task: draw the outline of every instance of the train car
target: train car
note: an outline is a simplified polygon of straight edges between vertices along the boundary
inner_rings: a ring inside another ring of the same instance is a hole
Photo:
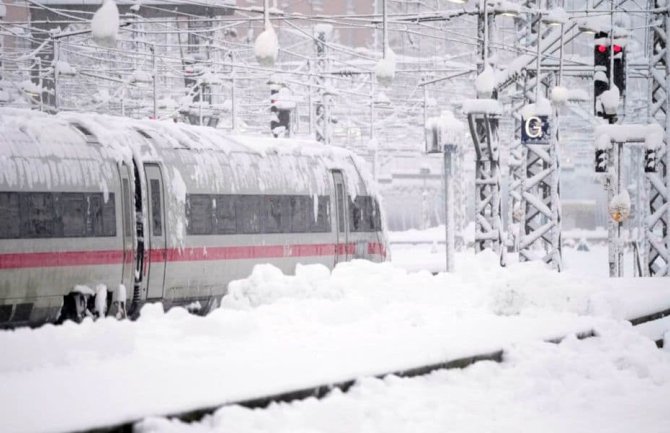
[[[256,263],[271,263],[290,274],[298,263],[320,263],[332,268],[339,262],[359,258],[382,262],[388,253],[378,196],[356,156],[345,150],[302,140],[233,136],[214,129],[150,120],[140,121],[93,114],[67,113],[55,116],[30,111],[0,109],[0,328],[67,320],[81,321],[87,315],[134,315],[145,302],[161,302],[167,307],[184,306],[203,315],[218,305],[230,281],[248,276]]]

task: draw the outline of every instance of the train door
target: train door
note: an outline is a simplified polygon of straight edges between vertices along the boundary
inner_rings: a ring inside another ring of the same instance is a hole
[[[348,259],[348,238],[347,199],[346,186],[345,186],[343,174],[339,171],[332,171],[333,176],[335,195],[335,207],[336,235],[335,264]]]
[[[165,206],[163,182],[160,167],[156,164],[144,164],[145,169],[148,197],[147,195],[148,211],[147,219],[148,223],[144,238],[148,239],[148,246],[144,246],[148,251],[147,258],[149,262],[145,265],[148,267],[147,280],[147,299],[162,298],[165,273],[165,265],[167,256],[166,245]]]
[[[123,239],[123,260],[122,283],[127,287],[133,287],[134,271],[134,260],[133,253],[134,249],[133,234],[135,230],[133,204],[131,200],[131,192],[132,179],[127,165],[123,162],[120,166],[121,189],[122,217]]]

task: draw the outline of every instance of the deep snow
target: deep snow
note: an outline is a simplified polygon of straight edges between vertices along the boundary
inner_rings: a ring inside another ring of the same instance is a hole
[[[222,409],[212,420],[189,427],[174,424],[169,428],[191,431],[317,431],[512,431],[582,431],[596,425],[598,431],[661,431],[670,424],[667,402],[670,395],[670,353],[657,350],[647,335],[657,338],[668,330],[667,324],[641,334],[619,319],[670,307],[670,288],[664,279],[611,280],[597,276],[599,267],[606,269],[604,249],[595,248],[589,253],[566,250],[566,272],[558,275],[539,263],[514,264],[500,269],[493,253],[457,255],[456,273],[448,275],[405,271],[400,248],[393,249],[393,263],[375,264],[363,261],[341,264],[332,273],[320,266],[300,266],[296,276],[286,276],[271,266],[259,266],[251,277],[233,284],[221,308],[204,318],[193,316],[180,307],[164,313],[158,305],[146,306],[137,322],[109,320],[0,332],[0,384],[0,431],[50,432],[86,428],[250,398],[315,385],[378,374],[502,348],[509,354],[502,365],[482,365],[459,372],[440,372],[424,378],[375,380],[365,379],[347,396],[335,394],[322,402],[308,401],[252,412],[237,408]],[[583,342],[569,340],[559,346],[540,344],[540,340],[594,328],[605,337]],[[427,246],[405,254],[426,265],[444,256]],[[149,431],[167,431],[166,421],[150,420],[143,425]]]

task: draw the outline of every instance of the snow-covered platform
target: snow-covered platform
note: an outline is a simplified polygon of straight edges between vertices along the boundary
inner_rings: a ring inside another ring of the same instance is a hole
[[[341,264],[332,273],[322,266],[298,267],[296,276],[286,276],[271,266],[258,266],[253,275],[232,285],[222,307],[206,317],[191,316],[182,308],[163,313],[161,306],[147,305],[136,322],[111,320],[0,332],[0,384],[0,431],[25,432],[54,432],[84,429],[177,412],[425,365],[553,338],[592,329],[605,332],[612,327],[628,326],[621,321],[670,307],[670,286],[665,279],[610,279],[586,276],[578,270],[557,274],[539,263],[512,264],[501,269],[494,254],[484,253],[477,256],[466,254],[457,257],[457,271],[450,275],[407,271],[396,253],[393,263],[376,264],[360,261]],[[586,267],[598,252],[567,259]],[[647,330],[654,337],[667,334],[668,326]],[[424,252],[424,261],[440,254]],[[670,374],[661,385],[670,390]]]

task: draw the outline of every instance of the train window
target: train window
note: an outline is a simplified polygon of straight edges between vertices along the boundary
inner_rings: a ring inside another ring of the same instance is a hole
[[[310,213],[313,209],[312,202],[312,198],[307,196],[289,196],[288,200],[290,211],[290,231],[294,233],[302,233],[308,231],[310,218]]]
[[[116,236],[116,216],[115,197],[114,193],[109,193],[106,203],[103,199],[102,217],[103,215],[103,236]],[[102,196],[102,194],[97,194],[98,196]]]
[[[88,206],[86,198],[83,193],[62,193],[58,199],[60,214],[60,223],[62,223],[62,235],[65,237],[81,237],[86,235],[87,231],[87,210]],[[100,230],[96,232],[94,223],[95,219],[93,215],[89,221],[93,227],[89,232],[94,236],[100,236],[102,231],[101,225]],[[90,209],[92,214],[95,212],[93,203]]]
[[[364,231],[363,224],[364,224],[363,215],[363,205],[361,196],[357,196],[353,201],[349,196],[349,220],[350,230],[353,232],[359,232]]]
[[[310,232],[331,232],[330,209],[330,196],[318,196],[316,206],[316,219],[314,219],[314,211],[313,206],[310,210],[310,219],[311,223]],[[316,205],[310,200],[311,207],[312,206]],[[343,221],[341,226],[343,230]]]
[[[263,196],[263,233],[276,233],[287,232],[290,226],[289,223],[289,196],[284,196],[275,195],[273,196]]]
[[[354,200],[349,199],[350,210],[349,214],[351,230],[355,232],[366,232],[379,230],[381,226],[377,202],[370,196],[362,196],[358,195]]]
[[[236,196],[228,195],[220,195],[216,197],[216,207],[215,211],[216,221],[216,233],[223,234],[232,234],[237,232],[236,224],[235,201]]]
[[[193,235],[200,235],[211,234],[213,231],[213,199],[210,195],[200,194],[187,195],[186,207],[187,223],[187,233]]]
[[[162,236],[162,220],[160,190],[160,185],[159,180],[155,179],[150,179],[151,201],[152,225],[153,236]]]
[[[0,238],[5,239],[18,238],[20,234],[19,200],[19,195],[15,192],[0,192],[0,221],[3,221],[0,225]]]
[[[21,222],[21,237],[30,238],[43,238],[54,237],[56,234],[56,216],[54,206],[54,198],[53,194],[40,192],[41,193],[29,193],[21,194],[20,204]]]
[[[241,195],[236,202],[235,209],[236,209],[237,227],[239,233],[249,234],[261,232],[261,196],[255,195]]]
[[[123,185],[123,189],[122,193],[123,195],[124,221],[124,231],[126,237],[131,237],[131,206],[130,197],[129,180],[124,178],[122,181]]]

